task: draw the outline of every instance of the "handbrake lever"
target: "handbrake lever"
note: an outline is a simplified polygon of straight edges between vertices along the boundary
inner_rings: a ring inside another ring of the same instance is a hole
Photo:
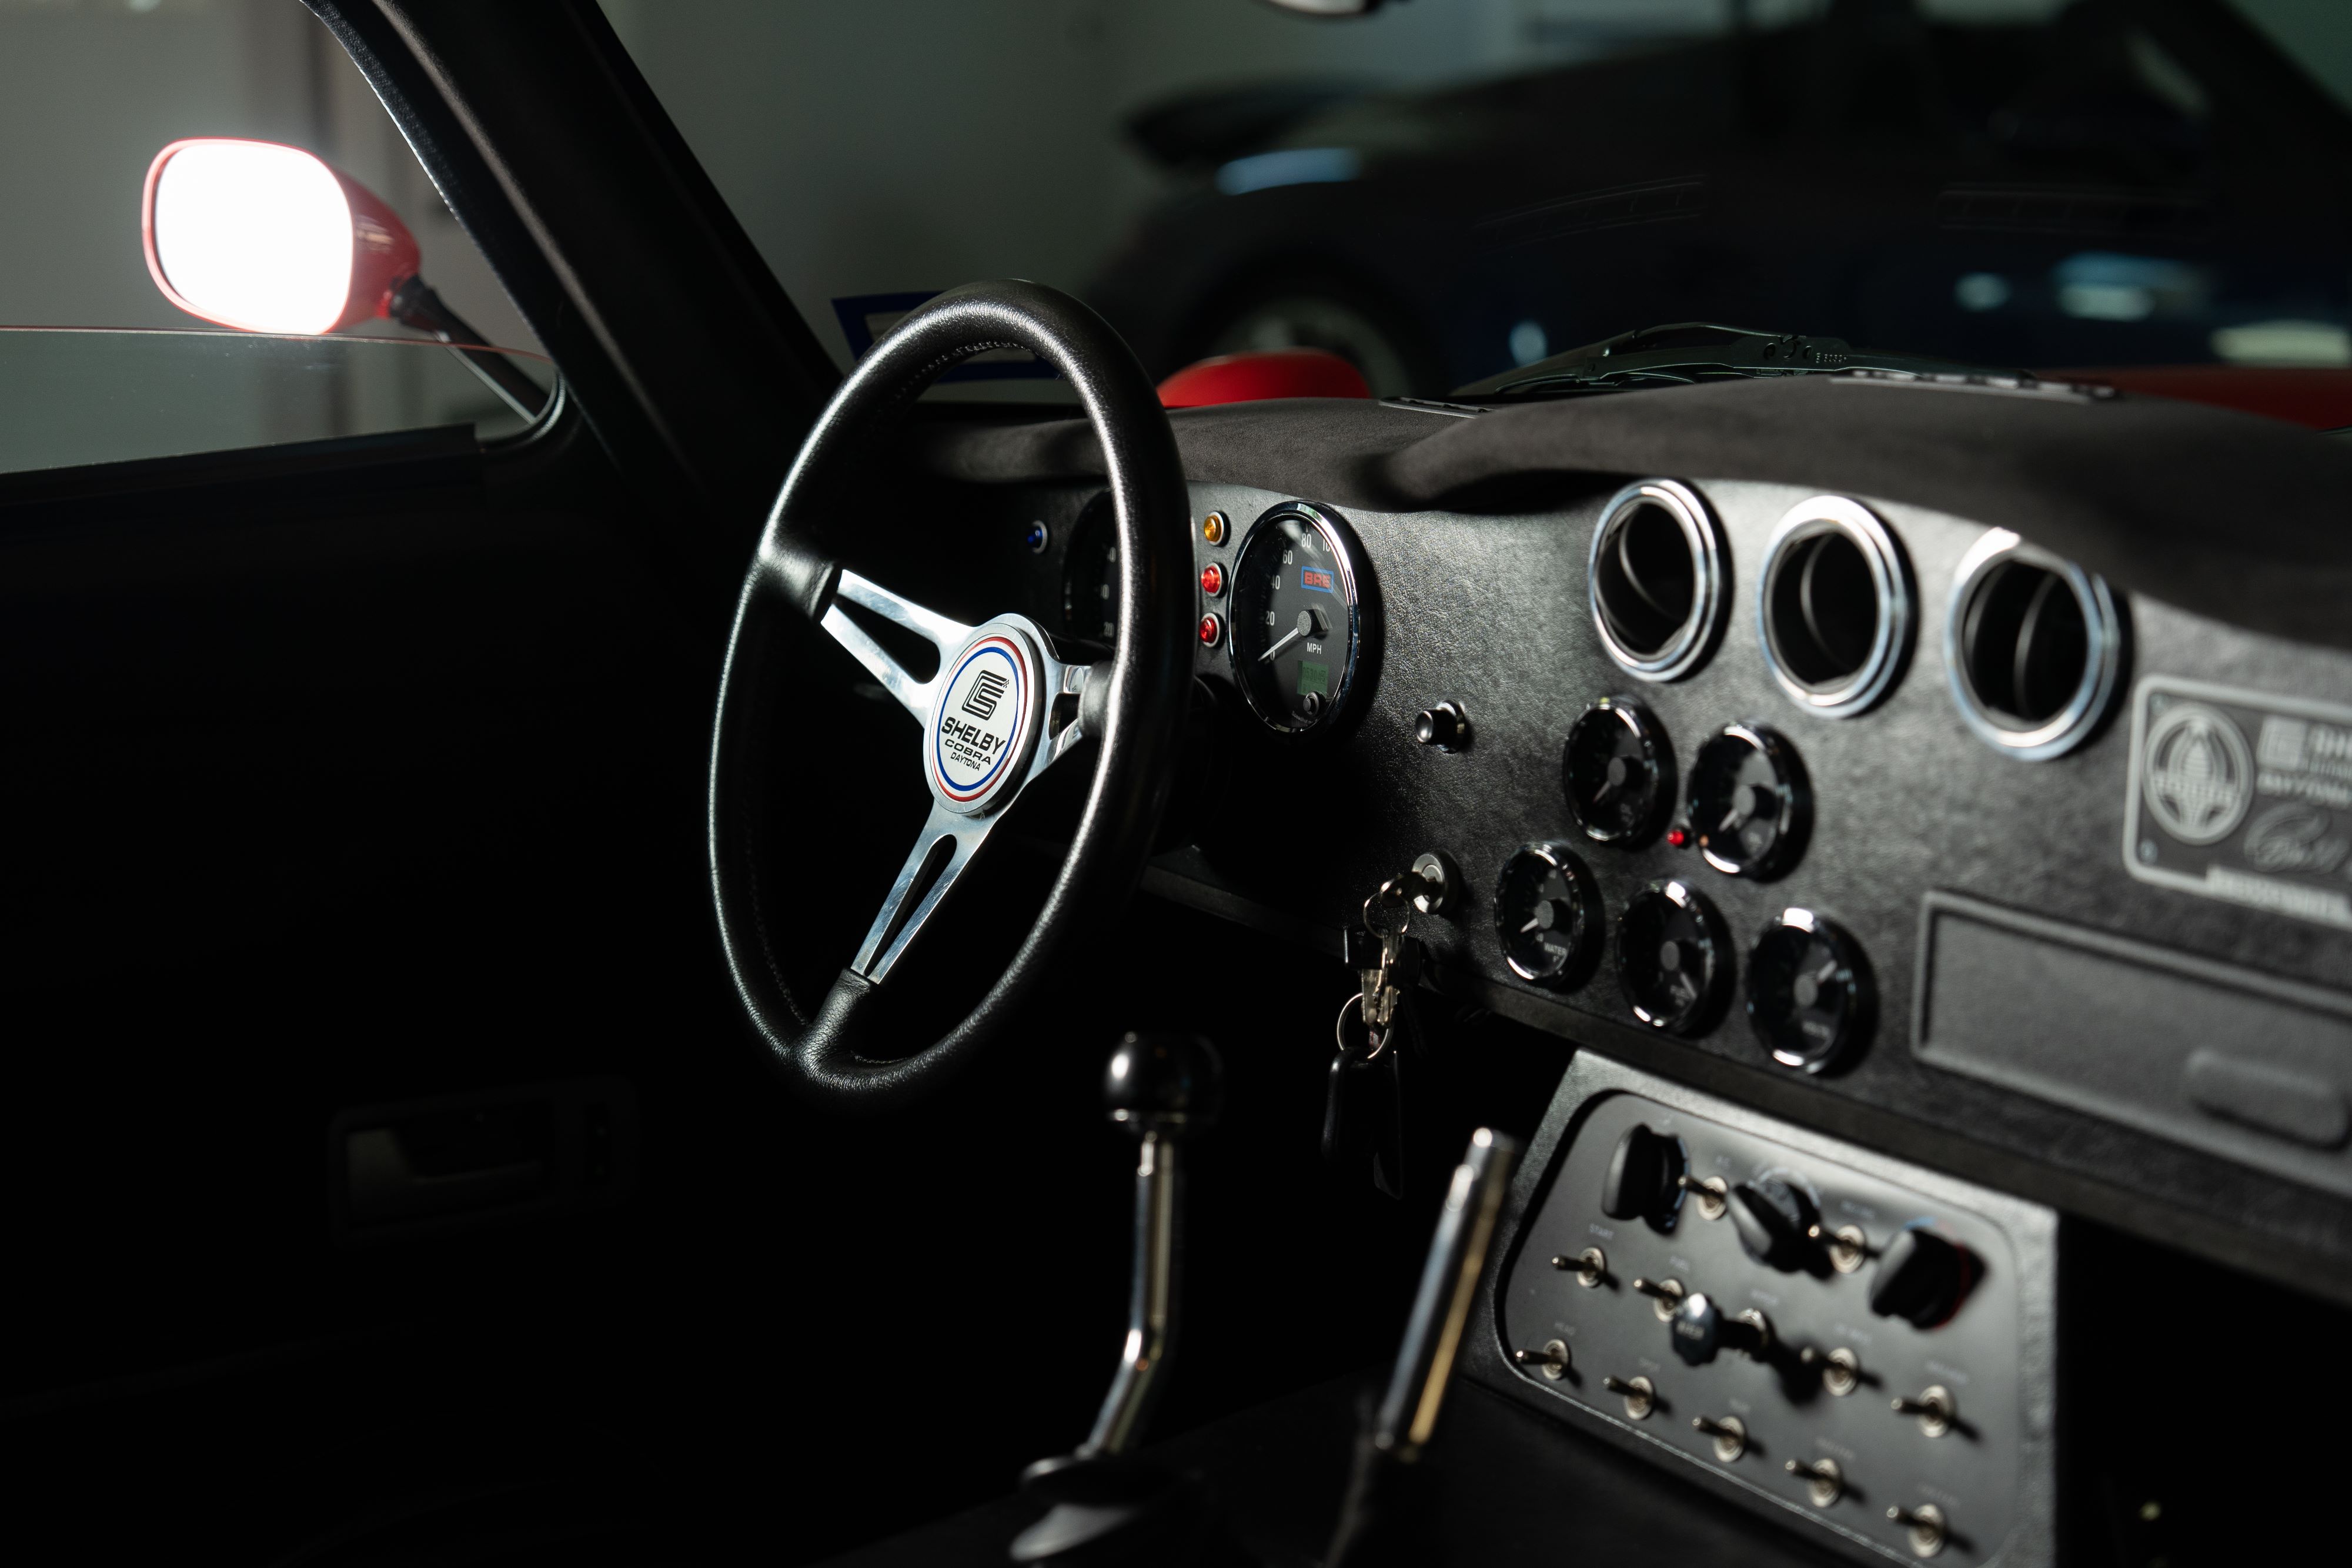
[[[1363,1568],[1417,1561],[1394,1517],[1403,1476],[1432,1440],[1519,1151],[1515,1139],[1480,1128],[1452,1177],[1399,1354],[1385,1390],[1358,1441],[1350,1481],[1325,1561],[1325,1568]]]

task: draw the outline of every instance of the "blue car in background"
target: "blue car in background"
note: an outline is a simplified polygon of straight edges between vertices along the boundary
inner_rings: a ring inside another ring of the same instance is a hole
[[[1263,86],[1190,97],[1136,115],[1129,132],[1177,187],[1126,236],[1089,293],[1159,373],[1210,353],[1296,346],[1326,347],[1355,361],[1378,394],[1435,393],[1631,329],[1695,317],[1990,365],[2038,368],[2199,363],[2352,365],[2352,115],[2226,0],[2085,0],[2033,23],[1947,22],[1908,0],[1837,0],[1809,22],[1744,28],[1637,55],[1427,92],[1382,95],[1329,83]]]

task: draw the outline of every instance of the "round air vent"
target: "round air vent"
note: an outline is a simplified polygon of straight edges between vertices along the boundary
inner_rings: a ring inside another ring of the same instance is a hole
[[[2065,754],[2091,737],[2106,716],[2121,683],[2126,633],[2118,603],[2104,580],[2024,542],[2008,529],[1992,529],[1961,559],[1946,615],[1945,653],[1948,678],[1962,716],[1980,737],[2021,760],[2042,760]]]
[[[1776,527],[1767,549],[1758,601],[1759,636],[1768,665],[1781,688],[1803,707],[1825,716],[1848,717],[1869,709],[1893,686],[1907,656],[1915,620],[1909,566],[1899,544],[1875,516],[1854,501],[1824,496],[1807,500],[1790,510]]]
[[[1611,499],[1594,529],[1588,562],[1588,590],[1593,621],[1606,652],[1627,673],[1654,683],[1677,680],[1696,671],[1712,652],[1722,620],[1726,589],[1720,529],[1703,501],[1689,488],[1674,481],[1653,479],[1629,486]]]

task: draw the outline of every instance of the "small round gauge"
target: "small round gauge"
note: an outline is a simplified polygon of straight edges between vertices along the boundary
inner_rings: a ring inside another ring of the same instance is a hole
[[[1810,1072],[1822,1071],[1866,1037],[1873,1017],[1874,995],[1862,949],[1843,930],[1812,911],[1794,907],[1784,910],[1765,930],[1751,951],[1747,978],[1747,1012],[1759,1041],[1778,1064]]]
[[[1713,1024],[1728,987],[1733,963],[1724,923],[1706,899],[1682,881],[1655,882],[1631,900],[1618,919],[1616,958],[1621,983],[1636,1018],[1656,1029],[1681,1035],[1699,1034]]]
[[[1710,866],[1727,874],[1768,879],[1787,871],[1801,854],[1810,823],[1811,800],[1803,768],[1793,747],[1772,730],[1759,725],[1736,724],[1726,727],[1699,748],[1690,773],[1688,813],[1696,845]]]
[[[1343,708],[1353,685],[1361,630],[1358,585],[1362,580],[1351,542],[1335,518],[1315,507],[1293,502],[1275,508],[1255,523],[1234,562],[1231,583],[1231,661],[1235,682],[1258,718],[1278,733],[1300,736],[1330,725]]]
[[[1496,933],[1510,969],[1521,978],[1556,988],[1570,988],[1587,978],[1602,944],[1602,906],[1590,873],[1564,843],[1546,842],[1525,846],[1507,859],[1499,876],[1494,903]]]
[[[1107,645],[1116,643],[1119,585],[1119,551],[1115,520],[1108,504],[1089,505],[1076,526],[1065,561],[1062,632],[1068,636]]]
[[[1674,799],[1674,764],[1666,736],[1644,709],[1631,698],[1615,696],[1596,701],[1571,725],[1562,753],[1562,782],[1571,813],[1589,837],[1600,842],[1632,845],[1647,839],[1661,823]]]

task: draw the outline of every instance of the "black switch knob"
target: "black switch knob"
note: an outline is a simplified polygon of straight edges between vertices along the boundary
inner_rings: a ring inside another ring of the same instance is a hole
[[[1621,1137],[1613,1152],[1603,1181],[1601,1209],[1609,1218],[1621,1220],[1643,1217],[1660,1218],[1673,1212],[1679,1197],[1679,1182],[1686,1165],[1681,1140],[1653,1132],[1646,1124],[1636,1124]]]
[[[1771,1344],[1772,1330],[1760,1312],[1750,1311],[1735,1316],[1727,1314],[1702,1291],[1685,1295],[1668,1321],[1670,1338],[1675,1354],[1687,1364],[1695,1366],[1711,1363],[1721,1351],[1730,1350],[1761,1360]]]
[[[1812,1221],[1807,1198],[1788,1182],[1777,1176],[1766,1176],[1739,1184],[1727,1194],[1727,1207],[1742,1249],[1755,1260],[1785,1271],[1799,1268],[1808,1249],[1807,1232]]]
[[[1899,1232],[1884,1249],[1869,1287],[1868,1305],[1877,1315],[1902,1318],[1921,1328],[1934,1327],[1950,1319],[1974,1281],[1979,1269],[1973,1253],[1930,1230],[1915,1225]]]

